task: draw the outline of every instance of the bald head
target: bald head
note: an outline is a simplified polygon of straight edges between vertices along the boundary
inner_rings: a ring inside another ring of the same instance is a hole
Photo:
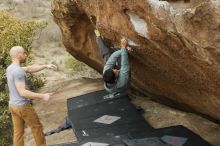
[[[25,62],[26,54],[24,49],[22,48],[24,47],[19,46],[15,46],[13,47],[12,47],[10,51],[10,55],[12,59],[12,61],[16,61],[20,63],[24,63]]]
[[[10,53],[11,58],[13,59],[17,57],[19,53],[22,53],[20,52],[24,51],[23,47],[19,46],[15,46],[11,48]]]

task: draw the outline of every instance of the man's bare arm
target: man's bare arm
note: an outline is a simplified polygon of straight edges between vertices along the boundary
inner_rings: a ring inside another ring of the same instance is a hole
[[[21,97],[22,96],[26,98],[33,99],[41,99],[46,101],[50,99],[51,95],[51,93],[42,94],[40,93],[36,93],[25,89],[25,82],[23,82],[17,81],[19,82],[15,82],[15,85]]]
[[[47,64],[49,65],[34,65],[30,66],[22,67],[25,72],[29,73],[33,73],[38,72],[44,69],[57,69],[57,67],[56,66],[52,64]]]

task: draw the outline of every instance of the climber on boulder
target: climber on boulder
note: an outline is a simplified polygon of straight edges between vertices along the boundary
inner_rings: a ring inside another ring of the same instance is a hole
[[[130,52],[132,51],[131,47],[128,46],[128,42],[126,38],[122,38],[121,41],[120,45],[120,49],[111,54],[111,52],[109,48],[105,45],[103,40],[101,37],[100,33],[96,28],[95,33],[97,38],[96,39],[97,43],[99,47],[100,51],[105,63],[103,71],[104,86],[106,91],[107,91],[110,93],[117,93],[126,92],[127,88],[128,89],[130,78],[130,66],[128,58],[128,51]]]

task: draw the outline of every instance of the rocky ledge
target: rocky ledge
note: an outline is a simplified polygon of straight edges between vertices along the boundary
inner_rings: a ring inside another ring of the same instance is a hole
[[[55,21],[61,29],[63,37],[63,43],[67,49],[74,57],[100,72],[102,71],[103,63],[95,39],[94,28],[97,27],[103,36],[110,45],[118,46],[120,37],[125,37],[129,39],[129,44],[134,47],[134,51],[129,55],[132,69],[132,87],[142,93],[151,96],[156,100],[162,100],[173,105],[194,111],[211,117],[220,120],[220,24],[220,2],[216,0],[172,1],[144,0],[64,0],[54,0],[52,4],[52,11]]]

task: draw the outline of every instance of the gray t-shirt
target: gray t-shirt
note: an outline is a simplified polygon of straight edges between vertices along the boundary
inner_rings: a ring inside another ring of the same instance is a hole
[[[9,89],[9,104],[15,105],[17,106],[21,106],[23,105],[31,102],[31,99],[26,98],[21,96],[20,95],[15,85],[15,82],[25,82],[25,88],[28,89],[26,82],[27,84],[27,76],[25,72],[20,66],[21,65],[16,64],[12,64],[10,65],[9,65],[6,71],[7,80]]]

